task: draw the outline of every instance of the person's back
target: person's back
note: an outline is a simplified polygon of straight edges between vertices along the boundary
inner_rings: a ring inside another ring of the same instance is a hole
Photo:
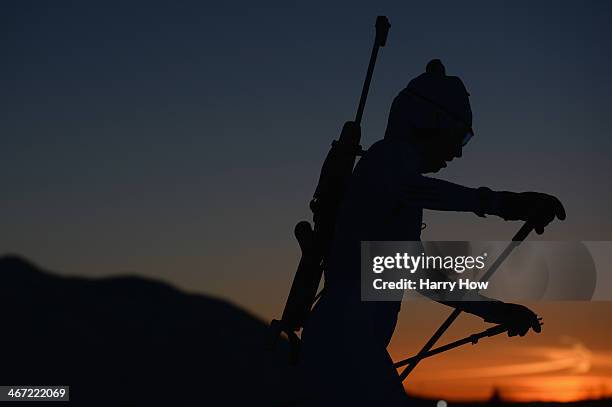
[[[369,387],[378,388],[378,393],[386,393],[386,403],[393,405],[393,397],[399,402],[405,401],[404,392],[385,350],[394,329],[401,298],[394,302],[362,302],[360,292],[360,241],[387,239],[394,235],[398,240],[415,240],[419,238],[421,215],[418,209],[400,214],[391,205],[397,192],[395,186],[402,169],[402,157],[406,152],[394,147],[394,142],[383,140],[373,145],[357,165],[338,215],[333,243],[325,274],[325,293],[317,304],[303,331],[302,365],[314,381],[317,397],[312,406],[365,405],[375,405],[378,396],[369,397],[361,391]],[[397,217],[403,215],[414,226],[405,224],[406,228],[400,228]],[[380,366],[387,366],[382,372]],[[388,222],[380,221],[388,217]]]
[[[422,221],[422,209],[417,206],[400,206],[404,193],[397,187],[403,184],[408,186],[408,179],[416,180],[421,176],[418,171],[418,155],[400,141],[392,140],[381,140],[374,144],[356,166],[343,203],[338,214],[325,282],[326,290],[342,295],[347,292],[347,283],[354,284],[359,282],[358,275],[354,274],[359,268],[360,241],[391,240],[419,240]]]

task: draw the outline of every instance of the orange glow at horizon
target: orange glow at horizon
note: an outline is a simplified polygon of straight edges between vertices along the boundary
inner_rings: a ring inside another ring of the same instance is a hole
[[[516,401],[521,402],[536,401],[567,402],[612,397],[612,378],[608,377],[584,376],[575,375],[567,376],[549,376],[539,375],[516,379],[511,379],[495,382],[490,387],[488,382],[470,380],[466,382],[448,383],[441,383],[437,386],[419,384],[415,386],[405,385],[407,392],[412,395],[428,398],[441,398],[449,400],[460,401],[489,400],[495,390],[505,401]]]
[[[609,340],[610,330],[608,325],[594,322],[608,317],[611,304],[607,303],[535,304],[547,318],[544,333],[537,335],[532,333],[522,338],[502,336],[484,339],[474,346],[467,345],[422,361],[404,383],[407,393],[419,397],[457,401],[488,401],[495,392],[504,400],[525,402],[536,401],[568,402],[612,397],[612,351]],[[393,360],[398,360],[416,353],[425,341],[428,333],[433,332],[449,310],[438,306],[418,303],[420,314],[416,312],[416,304],[405,304],[394,339],[388,348]],[[472,316],[463,315],[460,322],[439,341],[440,345],[483,329],[482,321]],[[427,320],[421,317],[425,312],[428,316]]]

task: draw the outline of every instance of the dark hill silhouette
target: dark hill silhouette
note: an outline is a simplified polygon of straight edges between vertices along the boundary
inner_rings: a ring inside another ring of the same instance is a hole
[[[3,351],[0,372],[0,383],[14,385],[70,385],[72,404],[114,406],[142,405],[275,406],[285,398],[291,373],[286,360],[286,344],[272,354],[263,350],[268,334],[266,324],[245,312],[225,302],[204,296],[183,293],[166,284],[137,277],[122,277],[98,279],[63,277],[49,273],[16,256],[0,257],[0,312],[3,328],[0,344]]]

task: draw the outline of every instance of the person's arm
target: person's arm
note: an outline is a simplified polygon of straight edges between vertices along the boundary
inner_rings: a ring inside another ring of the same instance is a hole
[[[494,210],[493,206],[496,205],[494,194],[490,189],[484,188],[473,188],[467,187],[439,179],[419,175],[415,175],[407,179],[405,184],[400,186],[401,201],[403,205],[413,205],[432,210],[473,212],[480,216],[490,213]]]
[[[537,315],[527,307],[517,304],[511,303],[507,303],[484,296],[477,291],[466,289],[455,289],[451,291],[443,289],[434,290],[424,289],[420,289],[420,285],[416,284],[417,292],[435,301],[440,303],[480,317],[486,322],[506,325],[508,329],[508,336],[518,335],[523,336],[532,328],[535,332],[541,332],[540,322]],[[441,270],[434,268],[423,270],[422,267],[414,278],[414,282],[420,278],[427,278],[436,282],[453,281]]]
[[[445,211],[454,211],[473,212],[479,216],[494,215],[501,217],[506,220],[522,220],[531,222],[534,226],[537,233],[542,234],[545,226],[549,224],[555,217],[562,220],[566,217],[564,208],[560,201],[553,196],[541,193],[531,192],[516,193],[505,191],[493,191],[486,187],[472,188],[433,178],[418,175],[408,178],[406,183],[400,186],[400,200],[402,205],[411,206],[417,206],[427,209]]]
[[[507,325],[509,336],[519,335],[524,336],[532,328],[536,333],[541,331],[540,322],[537,315],[525,306],[512,303],[507,303],[484,296],[475,290],[463,289],[448,290],[442,289],[434,290],[422,289],[418,283],[415,291],[433,300],[440,303],[480,317],[486,322]],[[425,269],[421,268],[413,278],[414,282],[423,277],[438,282],[453,281],[441,270],[434,268]]]
[[[517,193],[503,191],[497,192],[485,187],[471,188],[438,179],[418,175],[401,187],[401,205],[413,205],[433,210],[473,212],[482,217],[488,214],[499,216],[506,220],[524,220],[532,223],[538,233],[542,233],[544,227],[556,217],[565,220],[565,211],[560,201],[552,196],[535,192]],[[423,291],[422,293],[441,303],[481,317],[487,322],[506,324],[509,328],[508,335],[525,335],[530,328],[537,332],[541,330],[537,315],[526,307],[518,304],[507,303],[482,296],[478,293],[457,292],[453,294]],[[439,270],[428,270],[427,277],[439,281],[445,281],[449,278]],[[470,300],[465,301],[465,295],[471,296]]]

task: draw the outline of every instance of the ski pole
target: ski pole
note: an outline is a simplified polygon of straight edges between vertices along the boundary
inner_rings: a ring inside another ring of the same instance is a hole
[[[452,349],[467,344],[476,344],[481,339],[485,337],[491,337],[508,331],[508,329],[505,325],[499,324],[486,330],[469,336],[464,338],[430,350],[422,355],[416,355],[394,363],[394,367],[397,368],[410,364],[415,364],[422,359],[427,358]]]
[[[414,358],[414,362],[408,364],[408,365],[400,374],[400,378],[402,381],[412,372],[424,355],[428,353],[439,339],[452,324],[462,312],[462,310],[455,308],[453,312],[447,318],[436,331],[433,336],[429,339],[419,352]],[[533,226],[528,222],[526,222],[513,237],[510,243],[489,268],[480,281],[488,281],[514,249],[523,241],[524,241],[533,229]]]
[[[422,356],[416,355],[394,363],[394,368],[398,368],[421,360],[458,347],[467,344],[476,345],[480,339],[487,337],[492,337],[507,332],[509,328],[503,324],[499,324],[480,332],[438,347],[429,351]],[[538,318],[542,326],[542,318]]]

